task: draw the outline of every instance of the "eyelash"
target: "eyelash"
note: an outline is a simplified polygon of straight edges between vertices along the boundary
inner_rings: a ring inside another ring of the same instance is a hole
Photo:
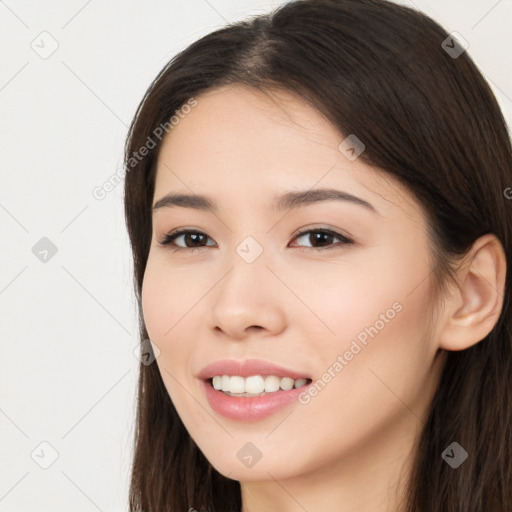
[[[342,241],[337,244],[333,244],[329,247],[322,247],[318,248],[314,247],[303,247],[299,246],[298,249],[302,249],[318,251],[328,250],[343,245],[349,245],[354,244],[354,241],[339,233],[327,228],[312,228],[299,231],[295,234],[293,239],[298,238],[309,233],[321,233],[333,236],[340,239]],[[158,244],[165,247],[171,246],[175,239],[184,234],[198,234],[207,236],[206,233],[193,229],[182,228],[170,233],[166,234]],[[177,251],[184,250],[193,251],[207,247],[212,247],[210,246],[188,247],[181,247],[173,245],[172,250]]]

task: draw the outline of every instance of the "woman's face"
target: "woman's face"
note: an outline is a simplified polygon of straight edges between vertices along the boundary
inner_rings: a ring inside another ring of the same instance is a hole
[[[390,460],[400,459],[421,424],[439,379],[441,365],[435,333],[429,335],[431,264],[425,221],[417,201],[390,176],[365,164],[356,155],[362,148],[356,139],[353,152],[340,142],[344,139],[315,109],[293,96],[280,92],[272,101],[259,91],[238,85],[216,89],[196,98],[197,103],[164,140],[158,162],[153,206],[168,194],[205,196],[211,203],[208,208],[198,199],[166,201],[153,211],[152,242],[144,278],[142,294],[144,318],[150,339],[160,352],[156,361],[170,397],[188,432],[215,468],[226,476],[240,481],[279,479],[326,473],[350,463],[351,472],[389,449]],[[168,233],[184,228],[201,233],[178,235],[167,246],[160,245]],[[229,396],[223,389],[232,393],[268,391],[258,396]]]

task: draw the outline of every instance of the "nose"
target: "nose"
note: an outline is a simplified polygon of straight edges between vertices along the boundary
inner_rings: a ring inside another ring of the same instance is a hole
[[[224,333],[227,338],[242,340],[251,336],[260,336],[264,337],[277,335],[284,330],[286,324],[284,288],[271,270],[267,267],[265,258],[261,257],[249,264],[236,254],[230,260],[231,266],[229,270],[215,287],[215,291],[212,297],[213,305],[211,309],[211,324],[214,330]]]

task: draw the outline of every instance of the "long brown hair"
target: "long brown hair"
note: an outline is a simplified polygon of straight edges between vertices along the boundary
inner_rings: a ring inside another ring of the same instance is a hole
[[[436,279],[442,286],[453,274],[452,261],[467,251],[479,236],[493,232],[505,248],[507,269],[512,268],[512,204],[504,191],[512,185],[512,148],[505,120],[492,92],[468,54],[451,38],[445,29],[420,12],[382,0],[302,0],[290,2],[270,13],[232,24],[206,35],[175,56],[151,83],[134,116],[125,145],[125,214],[134,260],[134,287],[139,306],[140,340],[148,339],[141,308],[141,288],[152,235],[151,213],[157,157],[163,140],[161,127],[170,132],[169,121],[187,102],[212,88],[228,84],[248,84],[264,92],[278,88],[299,94],[326,116],[343,135],[354,134],[365,143],[363,161],[388,173],[406,186],[427,212]],[[405,505],[408,512],[509,512],[512,508],[512,473],[511,464],[512,388],[511,275],[508,270],[502,313],[488,337],[466,350],[449,353],[416,456]],[[189,436],[170,399],[156,364],[141,364],[132,473],[129,499],[131,512],[183,512],[194,506],[198,511],[221,512],[241,511],[240,483],[222,476],[213,468]],[[455,440],[471,455],[457,470],[452,469],[440,455]],[[153,142],[148,154],[141,159],[139,149]]]

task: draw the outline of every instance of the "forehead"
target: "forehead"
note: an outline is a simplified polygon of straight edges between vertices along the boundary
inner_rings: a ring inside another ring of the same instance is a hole
[[[252,195],[270,199],[283,191],[328,187],[338,188],[350,193],[367,198],[380,209],[384,216],[397,215],[396,208],[410,217],[421,216],[420,207],[407,190],[387,173],[363,163],[360,158],[350,161],[338,148],[345,137],[317,110],[299,96],[283,91],[273,91],[269,96],[256,89],[236,84],[211,90],[195,98],[198,104],[185,114],[164,139],[158,160],[155,188],[155,200],[170,191],[202,193],[219,198],[218,202],[238,200],[242,203],[250,200]]]
[[[272,164],[283,159],[289,160],[290,165],[282,171],[290,170],[294,163],[315,161],[319,157],[323,160],[331,161],[341,139],[336,129],[315,109],[310,106],[300,97],[284,91],[274,91],[267,95],[256,89],[236,84],[211,90],[197,97],[197,105],[190,110],[171,131],[164,141],[161,154],[166,161],[207,159],[213,164],[222,158],[226,167],[229,162],[245,162],[240,171],[249,168],[252,162],[251,158],[256,157],[259,166],[270,164],[270,170],[278,171]],[[193,147],[194,154],[189,153]]]

